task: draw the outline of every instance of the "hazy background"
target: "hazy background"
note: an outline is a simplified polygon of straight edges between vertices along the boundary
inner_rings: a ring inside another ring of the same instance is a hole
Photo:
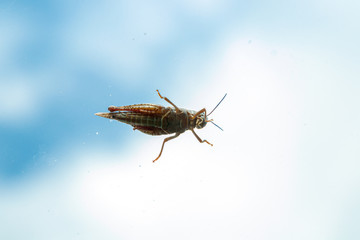
[[[0,239],[277,239],[359,239],[360,205],[360,113],[359,109],[360,97],[360,28],[359,1],[233,1],[229,0],[171,1],[36,1],[2,0],[0,4]],[[162,157],[153,165],[152,160],[158,155],[164,136],[152,137],[133,130],[130,126],[94,116],[95,112],[106,111],[109,105],[126,105],[138,103],[153,103],[168,105],[156,95],[156,88],[180,107],[198,110],[205,107],[210,111],[226,92],[228,97],[211,116],[225,131],[221,131],[211,124],[196,133],[215,145],[202,144],[189,132],[166,144]]]

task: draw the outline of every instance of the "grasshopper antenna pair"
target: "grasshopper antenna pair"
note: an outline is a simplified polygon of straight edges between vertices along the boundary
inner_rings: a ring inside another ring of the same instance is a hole
[[[227,92],[222,99],[220,101],[214,108],[207,116],[209,116],[213,111],[214,113],[214,111],[220,104],[225,98],[227,96]],[[216,124],[211,120],[208,122],[210,122],[220,129],[220,130],[224,131],[221,127]]]

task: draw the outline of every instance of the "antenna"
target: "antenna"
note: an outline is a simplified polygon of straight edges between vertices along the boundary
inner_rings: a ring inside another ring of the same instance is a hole
[[[220,104],[225,98],[227,96],[227,92],[222,99],[220,101],[210,113],[206,115],[209,116],[213,111],[214,113],[214,111]],[[224,131],[221,127],[216,124],[211,120],[207,121],[210,122],[220,129],[220,130]]]
[[[219,103],[218,103],[212,111],[208,114],[206,115],[208,116],[217,108],[227,95],[227,93],[226,93]],[[215,123],[215,125],[216,125],[216,124]]]
[[[224,130],[212,121],[210,122],[213,124],[221,130],[224,131]]]

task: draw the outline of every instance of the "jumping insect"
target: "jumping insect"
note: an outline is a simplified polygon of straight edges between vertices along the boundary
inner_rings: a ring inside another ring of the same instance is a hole
[[[207,117],[215,110],[224,99],[227,93],[222,99],[210,113],[210,114],[206,114],[206,109],[204,108],[197,112],[196,111],[179,108],[167,98],[162,96],[158,90],[156,90],[161,99],[163,99],[174,107],[165,107],[153,104],[137,104],[125,106],[110,106],[108,109],[111,113],[96,113],[95,115],[119,121],[133,126],[133,130],[138,130],[146,134],[153,135],[162,135],[175,133],[175,135],[165,138],[162,145],[161,150],[157,158],[153,162],[159,159],[161,155],[166,142],[175,138],[187,130],[191,130],[194,135],[201,144],[205,142],[212,146],[214,145],[205,140],[203,140],[195,133],[194,128],[200,129],[205,127],[209,121],[222,130],[221,128],[214,123],[212,119],[208,121]]]

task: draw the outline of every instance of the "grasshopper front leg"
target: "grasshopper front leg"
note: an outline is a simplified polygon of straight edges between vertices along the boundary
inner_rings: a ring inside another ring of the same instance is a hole
[[[204,143],[205,142],[212,146],[214,145],[210,143],[206,140],[203,140],[197,135],[193,129],[191,129],[192,132],[200,143]]]
[[[202,109],[195,114],[191,117],[189,118],[193,120],[194,119],[202,113],[205,112],[205,119],[207,115],[206,114],[206,109],[204,108]]]

